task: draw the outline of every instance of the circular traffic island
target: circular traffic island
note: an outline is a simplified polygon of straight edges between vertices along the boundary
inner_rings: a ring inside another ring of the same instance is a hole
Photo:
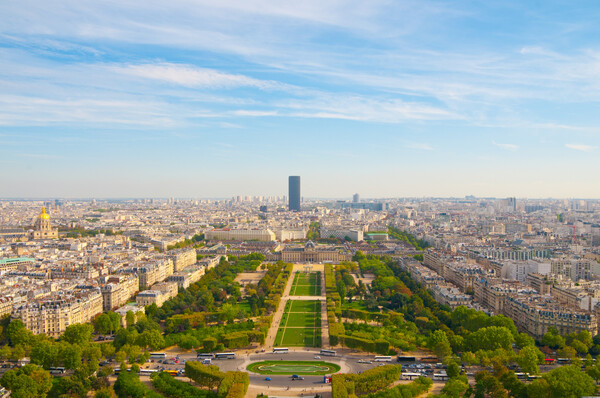
[[[340,370],[340,366],[336,364],[319,361],[261,361],[248,365],[247,370],[256,373],[268,375],[323,375],[335,373]]]

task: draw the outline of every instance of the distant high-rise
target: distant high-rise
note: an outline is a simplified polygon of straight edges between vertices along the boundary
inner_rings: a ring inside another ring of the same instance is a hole
[[[356,192],[353,196],[353,203],[359,203],[360,199],[358,192],[357,194]]]
[[[300,211],[301,193],[300,176],[289,176],[289,211]]]

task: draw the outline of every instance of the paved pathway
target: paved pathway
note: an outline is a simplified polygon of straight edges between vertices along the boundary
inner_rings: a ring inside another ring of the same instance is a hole
[[[267,335],[264,346],[265,350],[269,351],[273,349],[275,340],[281,321],[289,296],[294,279],[296,267],[295,264],[289,278],[280,300],[279,306],[276,312],[274,313],[272,322]]]
[[[321,338],[322,348],[331,348],[330,346],[328,329],[329,327],[328,323],[327,310],[326,296],[325,275],[324,271],[321,271],[321,299],[325,301],[321,301]]]

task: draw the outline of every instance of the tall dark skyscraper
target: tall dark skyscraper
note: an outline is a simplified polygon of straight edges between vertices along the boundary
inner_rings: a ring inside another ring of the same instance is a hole
[[[300,176],[289,176],[289,211],[300,211],[301,202],[301,193]]]

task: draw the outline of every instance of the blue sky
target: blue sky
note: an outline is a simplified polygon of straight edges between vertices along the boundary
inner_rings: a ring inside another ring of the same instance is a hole
[[[312,197],[350,197],[355,191],[365,197],[445,196],[600,197],[600,5],[595,1],[316,1],[289,2],[258,0],[176,1],[112,1],[64,0],[60,2],[9,0],[0,3],[0,197],[228,197],[234,195],[285,195],[288,175],[302,175],[303,196]]]

